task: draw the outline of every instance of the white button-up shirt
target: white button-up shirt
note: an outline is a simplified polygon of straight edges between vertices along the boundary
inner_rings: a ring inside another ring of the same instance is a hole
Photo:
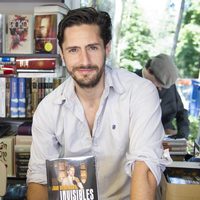
[[[123,69],[117,69],[105,67],[105,88],[103,93],[98,111],[97,111],[91,136],[83,108],[74,90],[74,83],[72,78],[70,77],[56,89],[42,100],[37,109],[34,115],[32,127],[32,133],[33,141],[31,149],[31,155],[27,177],[27,182],[34,182],[43,184],[47,184],[45,161],[47,159],[52,159],[62,157],[88,155],[96,155],[96,166],[99,200],[124,200],[130,198],[130,194],[131,168],[134,164],[134,160],[141,160],[145,162],[151,170],[159,184],[161,172],[164,168],[166,161],[163,157],[162,140],[164,136],[164,131],[161,122],[161,114],[160,103],[157,90],[151,82]]]

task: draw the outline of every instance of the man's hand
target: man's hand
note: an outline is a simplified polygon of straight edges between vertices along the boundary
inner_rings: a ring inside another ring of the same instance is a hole
[[[132,175],[131,188],[131,200],[154,200],[155,198],[155,194],[157,185],[156,180],[154,176],[146,164],[142,161],[136,161],[134,167]]]
[[[165,134],[169,136],[173,136],[177,134],[177,130],[169,129],[165,129]]]
[[[48,200],[48,192],[47,187],[46,185],[42,185],[37,183],[29,183],[28,186],[27,196],[27,200]]]

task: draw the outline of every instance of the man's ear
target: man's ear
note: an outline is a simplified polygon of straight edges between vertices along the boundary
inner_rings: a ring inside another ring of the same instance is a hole
[[[62,60],[62,63],[64,63],[64,58],[62,49],[60,47],[59,51],[60,50],[59,52]]]
[[[107,43],[105,49],[106,53],[106,57],[108,57],[110,53],[111,49],[111,41]]]

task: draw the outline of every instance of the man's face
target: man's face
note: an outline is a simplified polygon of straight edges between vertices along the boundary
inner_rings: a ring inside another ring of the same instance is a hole
[[[103,81],[105,61],[110,51],[110,43],[105,48],[103,41],[100,36],[99,31],[99,27],[96,25],[87,25],[83,24],[85,25],[74,26],[66,28],[64,34],[64,41],[62,45],[62,51],[61,55],[65,62],[68,72],[73,78],[78,85],[83,88],[91,88],[97,85],[102,79]]]
[[[73,177],[75,174],[75,168],[71,167],[68,172],[68,175]]]
[[[147,69],[146,72],[148,73],[145,74],[145,78],[150,79],[148,80],[152,81],[153,84],[160,90],[162,90],[163,87],[161,83],[157,80],[155,76],[151,70],[152,69]]]
[[[64,171],[59,171],[58,179],[61,183],[66,176],[66,172]]]
[[[42,18],[41,21],[40,28],[40,32],[42,37],[47,37],[49,29],[50,21],[50,19],[48,18]]]

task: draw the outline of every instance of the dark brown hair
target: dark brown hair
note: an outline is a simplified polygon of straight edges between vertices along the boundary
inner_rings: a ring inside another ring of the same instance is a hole
[[[99,11],[91,7],[82,7],[84,8],[73,9],[75,10],[70,10],[67,14],[61,21],[59,24],[58,28],[58,32],[57,37],[59,44],[59,45],[62,50],[62,44],[64,40],[64,32],[65,28],[74,26],[75,25],[80,25],[84,24],[93,25],[98,25],[100,30],[100,36],[103,40],[104,41],[104,45],[106,46],[112,38],[112,26],[111,19],[108,13],[107,12]]]

